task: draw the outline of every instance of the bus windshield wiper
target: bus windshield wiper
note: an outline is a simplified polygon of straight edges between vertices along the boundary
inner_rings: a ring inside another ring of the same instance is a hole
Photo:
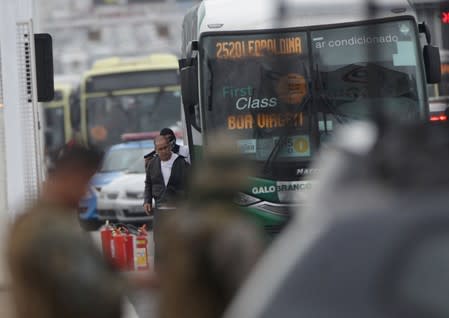
[[[271,172],[273,164],[279,153],[282,147],[289,136],[292,129],[295,128],[294,121],[290,120],[286,125],[270,153],[264,165],[263,171],[267,174]],[[299,112],[305,112],[309,106],[311,100],[311,94],[309,93],[304,100],[299,106]],[[275,73],[278,77],[280,74],[271,70],[267,70],[264,66],[265,73],[272,77]],[[302,64],[303,72],[307,76],[307,70],[303,62]],[[309,79],[308,84],[308,89],[310,93],[311,90],[311,82]]]
[[[285,142],[288,136],[288,132],[291,130],[286,127],[287,128],[283,130],[283,134],[281,136],[280,135],[278,140],[274,146],[267,159],[265,162],[263,170],[264,173],[267,174],[272,171],[272,165],[279,152],[281,147]]]
[[[264,166],[263,171],[268,174],[272,171],[272,166],[280,151],[285,142],[290,135],[290,133],[295,126],[294,124],[294,120],[290,120],[287,124],[283,130],[281,135],[275,144],[266,161],[265,162]],[[302,104],[302,107],[300,107],[299,112],[304,112],[307,108],[308,107],[311,100],[311,96],[309,95],[308,95]]]
[[[328,113],[332,115],[339,124],[343,124],[349,122],[350,118],[348,115],[340,113],[331,103],[326,96],[322,95],[319,95],[319,100],[321,104],[325,106],[328,111]],[[326,112],[323,111],[323,117],[326,117]]]
[[[339,113],[324,94],[324,86],[323,81],[320,70],[317,63],[315,69],[315,75],[317,84],[316,87],[317,94],[319,99],[319,103],[325,107],[328,113],[332,115],[339,124],[347,123],[348,119],[348,116],[344,114]],[[327,122],[326,113],[323,109],[324,128],[325,132],[328,133]]]

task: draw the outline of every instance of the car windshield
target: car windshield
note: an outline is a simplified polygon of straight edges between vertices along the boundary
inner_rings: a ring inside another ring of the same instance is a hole
[[[180,118],[180,94],[178,90],[174,91],[163,91],[140,94],[132,94],[112,96],[92,97],[87,99],[87,115],[90,143],[102,146],[108,146],[120,142],[122,134],[127,133],[153,131],[158,131],[163,128],[175,125]]]
[[[141,161],[142,165],[144,164],[143,155],[152,150],[148,148],[123,148],[121,149],[112,149],[108,151],[103,162],[100,172],[107,172],[122,171],[130,169],[133,165],[135,163],[139,160]]]
[[[127,171],[127,173],[132,174],[141,174],[145,173],[145,165],[144,160],[141,159],[143,158],[140,158],[134,162]]]
[[[424,116],[426,104],[421,66],[418,62],[418,48],[415,26],[408,20],[366,25],[349,26],[317,30],[243,34],[207,35],[201,39],[202,101],[205,116],[204,121],[206,130],[224,129],[228,134],[234,136],[243,155],[264,167],[261,176],[267,176],[267,166],[272,177],[274,168],[279,168],[273,177],[291,179],[291,175],[309,163],[321,143],[326,141],[336,127],[351,120],[362,120],[368,118],[381,109],[401,119],[408,120]],[[373,82],[379,83],[373,90]]]

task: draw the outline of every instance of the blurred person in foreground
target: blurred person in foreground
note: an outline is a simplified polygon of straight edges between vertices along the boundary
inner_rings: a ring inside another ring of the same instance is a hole
[[[78,202],[86,192],[89,181],[99,167],[103,157],[99,152],[76,145],[72,145],[64,150],[56,160],[54,168],[43,186],[42,196],[16,219],[12,227],[7,244],[8,262],[12,280],[12,289],[16,312],[15,318],[80,318],[119,318],[121,314],[122,282],[114,271],[104,262],[103,258],[91,241],[81,229],[76,214]]]
[[[307,208],[294,216],[292,221],[264,256],[226,313],[224,318],[293,318],[297,317],[320,318],[324,317],[345,318],[449,317],[449,307],[445,290],[449,290],[447,245],[449,241],[449,171],[447,167],[449,160],[449,125],[445,123],[400,123],[380,118],[379,123],[357,122],[341,127],[332,143],[322,151],[314,165],[320,172],[319,180],[310,195]]]
[[[222,135],[212,137],[214,144],[209,144],[204,154],[204,160],[201,164],[201,168],[194,173],[189,187],[189,196],[186,204],[168,217],[162,227],[162,231],[169,234],[161,238],[160,266],[157,272],[160,284],[159,303],[160,318],[192,317],[190,318],[205,318],[220,317],[249,273],[264,249],[265,238],[257,225],[244,217],[238,207],[232,203],[236,193],[244,187],[247,180],[248,168],[238,155],[235,142]]]
[[[158,242],[162,232],[160,230],[160,223],[163,223],[165,218],[176,209],[178,201],[185,197],[189,165],[184,159],[185,158],[172,152],[172,148],[167,138],[159,135],[155,139],[155,148],[157,155],[149,164],[147,168],[146,173],[144,196],[144,210],[149,215],[153,215],[153,231],[155,247],[155,262],[159,251]],[[153,198],[155,202],[155,206],[153,206]]]

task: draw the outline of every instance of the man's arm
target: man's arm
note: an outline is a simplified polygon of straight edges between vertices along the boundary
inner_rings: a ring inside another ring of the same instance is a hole
[[[147,214],[150,214],[152,209],[152,183],[150,171],[151,169],[151,162],[146,171],[145,187],[144,192],[144,209]]]
[[[180,183],[180,187],[177,191],[178,195],[181,196],[185,196],[186,189],[188,185],[189,181],[190,164],[185,160],[180,160],[179,169]]]

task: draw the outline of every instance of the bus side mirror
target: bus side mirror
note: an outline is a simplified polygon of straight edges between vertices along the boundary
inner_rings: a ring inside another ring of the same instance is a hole
[[[422,22],[422,23],[418,24],[418,29],[419,33],[425,34],[427,45],[425,45],[423,50],[423,54],[426,76],[427,83],[432,84],[439,83],[441,80],[441,67],[440,56],[438,47],[435,47],[431,45],[432,40],[431,36],[430,29],[426,23]]]
[[[439,83],[441,80],[441,67],[440,56],[438,47],[436,47],[429,45],[425,45],[423,51],[424,62],[426,74],[427,83],[432,84]]]
[[[198,77],[197,69],[198,61],[197,55],[198,53],[198,41],[192,41],[188,43],[186,50],[186,58],[180,59],[179,62],[179,66],[181,82],[181,88],[182,100],[184,107],[188,109],[190,114],[195,113],[194,106],[199,104]]]
[[[196,64],[194,63],[193,65],[184,67],[180,69],[181,87],[182,101],[184,106],[190,108],[188,109],[192,112],[194,106],[199,104],[198,81],[198,77]]]
[[[53,64],[52,43],[52,39],[50,34],[43,33],[41,34],[34,34],[35,52],[36,72],[37,92],[38,102],[47,102],[53,100],[54,96],[54,79]]]

